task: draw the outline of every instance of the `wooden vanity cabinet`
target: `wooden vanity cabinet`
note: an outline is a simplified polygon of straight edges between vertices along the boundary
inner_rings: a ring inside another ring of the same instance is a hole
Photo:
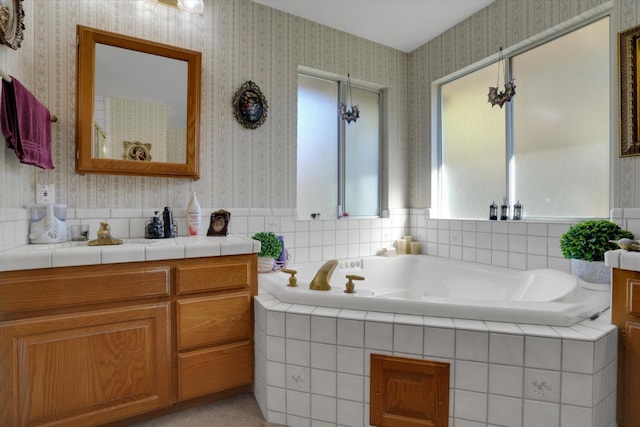
[[[256,293],[257,276],[252,280],[252,275],[257,275],[257,269],[243,258],[234,260],[213,260],[207,264],[179,265],[176,270],[176,292],[178,296],[176,303],[178,394],[178,399],[182,401],[249,384],[253,382],[253,297]]]
[[[618,348],[618,364],[617,425],[627,427],[640,427],[640,373],[640,272],[625,270],[614,268],[612,276],[612,321],[619,329]]]
[[[169,412],[251,389],[253,378],[253,297],[257,292],[256,255],[231,256],[18,271],[0,273],[0,421],[0,425],[13,426],[41,425],[80,426],[97,425]]]

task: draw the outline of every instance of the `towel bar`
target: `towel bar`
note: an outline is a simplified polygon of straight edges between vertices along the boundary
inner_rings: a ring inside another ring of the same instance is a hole
[[[4,80],[8,82],[10,82],[12,81],[11,77],[7,74],[1,69],[0,70],[0,77]],[[53,122],[57,122],[58,120],[58,119],[55,115],[51,114],[50,117],[50,121]]]

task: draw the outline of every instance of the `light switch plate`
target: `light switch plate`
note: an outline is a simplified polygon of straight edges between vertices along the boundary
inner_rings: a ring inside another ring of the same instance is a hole
[[[53,184],[36,184],[36,203],[40,204],[45,203],[54,203],[54,188]]]

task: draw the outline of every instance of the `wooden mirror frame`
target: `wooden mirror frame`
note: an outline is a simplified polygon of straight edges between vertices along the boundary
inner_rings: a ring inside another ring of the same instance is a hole
[[[78,43],[77,60],[76,148],[76,173],[81,174],[90,173],[120,175],[177,177],[199,179],[199,141],[200,119],[201,69],[201,52],[194,51],[78,25],[77,30]],[[96,158],[92,156],[94,119],[95,65],[95,47],[97,43],[185,61],[188,63],[186,143],[186,163],[152,162],[132,162],[127,160]]]
[[[618,33],[619,76],[620,100],[620,157],[636,156],[640,155],[640,125],[638,112],[639,108],[639,91],[640,75],[638,71],[638,62],[639,58],[638,53],[640,49],[640,25]]]

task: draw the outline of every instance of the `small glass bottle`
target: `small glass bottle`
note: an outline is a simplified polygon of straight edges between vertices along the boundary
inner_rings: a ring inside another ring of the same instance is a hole
[[[490,206],[490,212],[489,219],[492,220],[497,220],[498,218],[497,213],[498,207],[494,200]]]
[[[507,198],[504,198],[500,208],[500,220],[508,220],[509,218],[509,204]]]
[[[518,199],[516,204],[514,205],[513,216],[513,220],[522,220],[523,217],[522,210],[523,209],[521,204]]]

